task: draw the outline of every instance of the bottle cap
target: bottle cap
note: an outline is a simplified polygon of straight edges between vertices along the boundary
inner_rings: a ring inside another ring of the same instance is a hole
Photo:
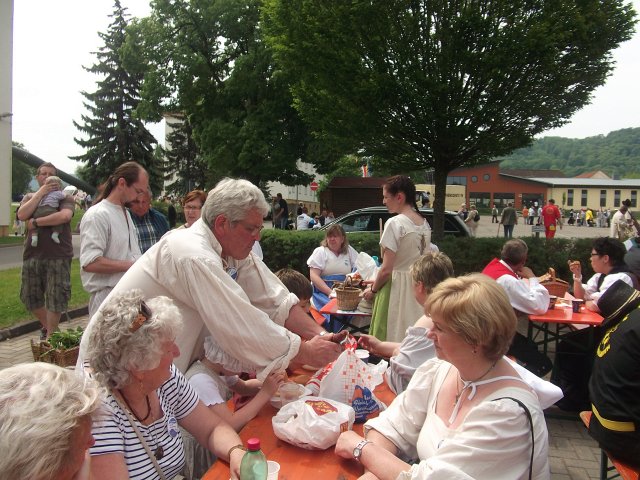
[[[247,442],[247,446],[249,451],[256,451],[260,450],[260,439],[258,438],[250,438]]]

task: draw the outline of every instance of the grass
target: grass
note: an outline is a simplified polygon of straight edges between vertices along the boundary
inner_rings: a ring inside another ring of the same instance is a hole
[[[20,299],[21,267],[0,271],[0,313],[0,328],[6,328],[27,320],[35,318],[24,306]],[[72,295],[69,304],[69,309],[80,307],[88,304],[89,298],[89,294],[83,289],[80,278],[80,268],[78,259],[72,260],[71,275],[71,285]]]

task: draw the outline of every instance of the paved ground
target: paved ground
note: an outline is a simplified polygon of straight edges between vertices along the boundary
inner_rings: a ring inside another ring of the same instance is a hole
[[[550,437],[549,454],[552,476],[552,480],[582,480],[599,478],[599,467],[600,451],[596,444],[589,436],[582,424],[579,420],[571,420],[547,418],[547,423]],[[30,340],[38,340],[39,332],[35,332],[0,342],[0,369],[20,363],[33,361],[30,345]],[[85,326],[88,320],[87,315],[61,324],[63,330],[70,327]]]

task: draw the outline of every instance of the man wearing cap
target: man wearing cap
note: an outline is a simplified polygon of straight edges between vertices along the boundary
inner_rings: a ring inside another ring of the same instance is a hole
[[[597,348],[591,377],[589,383],[589,391],[593,413],[589,426],[589,434],[598,441],[599,446],[615,458],[622,461],[635,468],[640,468],[640,348],[640,293],[619,279],[603,295],[600,300],[600,308],[605,319],[602,325],[605,333]]]
[[[545,227],[545,235],[547,239],[554,238],[558,225],[562,230],[562,217],[560,211],[556,205],[554,199],[549,199],[547,204],[542,210],[541,216]]]
[[[629,207],[631,206],[631,202],[629,199],[625,199],[622,203],[619,209],[615,213],[611,219],[610,226],[610,232],[609,236],[620,240],[623,242],[634,235],[633,232],[633,222],[632,217],[629,211]]]

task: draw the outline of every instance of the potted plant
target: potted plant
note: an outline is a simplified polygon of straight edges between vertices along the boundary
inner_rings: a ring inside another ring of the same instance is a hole
[[[75,365],[78,357],[80,343],[83,332],[82,326],[75,329],[68,329],[64,331],[59,330],[54,332],[47,341],[31,341],[32,351],[35,361],[42,361],[55,364],[64,367]]]

